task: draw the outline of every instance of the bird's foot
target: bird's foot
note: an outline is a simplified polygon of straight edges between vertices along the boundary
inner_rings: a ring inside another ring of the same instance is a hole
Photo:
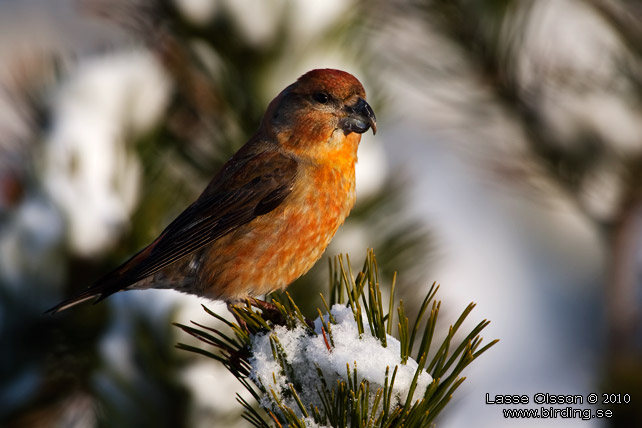
[[[251,305],[257,308],[262,310],[264,312],[278,312],[278,310],[276,306],[270,302],[265,301],[254,298],[251,298],[250,301]]]

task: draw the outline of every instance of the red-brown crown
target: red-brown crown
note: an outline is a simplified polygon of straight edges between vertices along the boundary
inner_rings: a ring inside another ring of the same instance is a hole
[[[358,79],[351,74],[340,70],[332,69],[316,69],[308,72],[300,77],[295,85],[296,92],[304,93],[325,92],[332,94],[341,99],[345,99],[355,94],[365,99],[365,91]]]

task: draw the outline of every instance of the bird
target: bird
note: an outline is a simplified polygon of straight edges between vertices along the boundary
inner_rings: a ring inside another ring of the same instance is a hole
[[[366,100],[366,93],[360,81],[350,73],[334,69],[314,69],[304,74],[278,94],[269,104],[255,134],[223,165],[197,199],[170,223],[155,240],[83,291],[51,308],[45,313],[56,313],[92,299],[96,303],[119,291],[155,288],[167,289],[232,303],[282,290],[310,269],[319,259],[355,204],[355,167],[361,135],[371,129],[375,135],[377,130],[375,113]]]

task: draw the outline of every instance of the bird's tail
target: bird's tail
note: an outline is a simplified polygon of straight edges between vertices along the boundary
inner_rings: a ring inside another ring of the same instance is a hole
[[[72,307],[89,300],[95,299],[95,303],[102,299],[101,292],[97,290],[96,291],[93,287],[86,290],[71,298],[67,299],[53,307],[44,312],[44,314],[54,314]]]
[[[47,310],[44,314],[54,314],[72,307],[89,300],[94,299],[94,304],[97,303],[115,293],[119,291],[136,287],[128,278],[121,276],[122,268],[118,268],[102,278],[87,289]]]
[[[138,276],[135,268],[137,267],[136,261],[140,258],[144,258],[149,251],[149,246],[136,254],[119,266],[104,276],[88,288],[76,295],[62,302],[46,311],[45,314],[54,314],[72,307],[89,300],[94,299],[94,304],[102,300],[119,291],[134,288],[149,288],[150,281]]]

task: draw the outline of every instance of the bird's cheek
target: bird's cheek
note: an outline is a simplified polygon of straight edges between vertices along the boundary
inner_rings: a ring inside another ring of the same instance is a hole
[[[314,111],[304,115],[298,123],[302,135],[304,135],[308,141],[327,141],[331,136],[333,132],[338,126],[339,120],[335,115]]]
[[[300,123],[292,131],[289,135],[285,135],[281,138],[282,144],[285,148],[302,155],[306,154],[310,156],[314,152],[325,147],[328,141],[332,138],[334,129],[331,127],[312,121]]]

